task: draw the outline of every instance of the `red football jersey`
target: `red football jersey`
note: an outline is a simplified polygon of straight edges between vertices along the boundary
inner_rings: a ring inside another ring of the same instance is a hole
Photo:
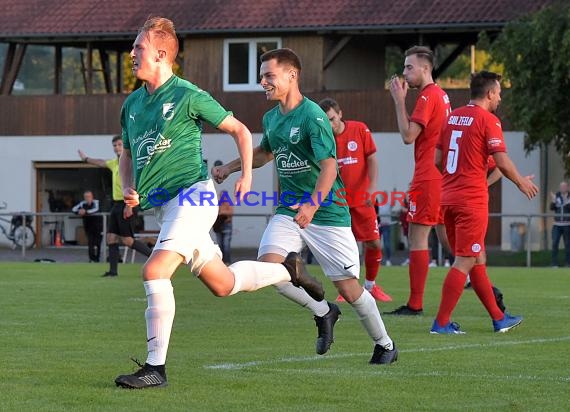
[[[421,125],[423,129],[415,141],[414,149],[415,167],[413,181],[418,182],[428,180],[437,180],[441,179],[441,175],[434,164],[434,158],[435,146],[438,142],[440,133],[451,111],[450,101],[448,95],[437,85],[432,83],[427,86],[419,93],[414,110],[411,116],[410,120]]]
[[[488,172],[492,172],[497,166],[496,167],[496,163],[492,155],[489,155],[488,160]]]
[[[370,183],[367,168],[366,158],[370,155],[376,153],[376,147],[370,131],[364,123],[356,121],[344,121],[345,129],[340,135],[335,136],[337,160],[341,177],[344,183],[347,193],[347,202],[350,207],[359,206],[363,205],[368,197],[373,194],[367,193]]]
[[[506,148],[500,121],[494,114],[476,105],[468,105],[453,111],[449,117],[447,125],[441,135],[440,141],[437,146],[442,150],[443,168],[443,173],[441,205],[467,205],[479,207],[488,207],[488,189],[486,179],[489,166],[488,161],[489,156],[497,152],[506,152]]]

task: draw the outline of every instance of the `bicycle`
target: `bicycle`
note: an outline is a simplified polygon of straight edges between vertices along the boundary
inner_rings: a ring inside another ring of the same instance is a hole
[[[8,230],[2,225],[0,225],[0,229],[5,237],[12,242],[12,249],[25,245],[26,248],[32,248],[35,244],[36,233],[35,232],[31,225],[33,220],[33,216],[25,213],[25,225],[22,214],[14,214],[10,220],[0,216],[0,221],[8,223],[10,225]],[[2,202],[0,209],[7,209],[7,202]]]

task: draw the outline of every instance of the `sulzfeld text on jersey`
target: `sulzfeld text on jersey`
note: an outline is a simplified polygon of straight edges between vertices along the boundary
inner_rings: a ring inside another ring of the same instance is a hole
[[[474,118],[469,116],[458,116],[454,115],[449,117],[448,124],[451,125],[467,126],[471,126],[472,122],[473,122]]]

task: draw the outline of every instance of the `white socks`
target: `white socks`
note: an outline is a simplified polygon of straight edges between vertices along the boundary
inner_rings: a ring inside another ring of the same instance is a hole
[[[374,342],[389,350],[393,350],[393,343],[387,332],[378,309],[375,301],[371,294],[363,290],[363,292],[359,298],[351,304],[354,309],[355,310],[360,321]]]
[[[165,363],[175,311],[175,302],[172,285],[170,279],[158,279],[144,282],[148,305],[145,312],[145,316],[147,327],[147,346],[148,354],[146,362],[151,365],[164,365]]]
[[[329,312],[330,309],[325,299],[319,302],[310,297],[304,289],[295,286],[290,282],[283,282],[274,285],[279,293],[284,296],[303,307],[307,308],[316,316],[321,317],[325,315]]]
[[[289,282],[291,279],[290,275],[286,268],[281,263],[274,263],[251,261],[240,261],[229,266],[230,271],[234,274],[235,281],[234,286],[229,295],[233,295],[241,291],[254,291],[267,286],[282,282]]]
[[[371,291],[373,288],[375,284],[375,281],[373,281],[365,280],[364,285],[365,289],[369,291]]]
[[[148,303],[145,313],[147,328],[147,346],[148,354],[146,362],[151,365],[165,365],[166,358],[175,312],[175,302],[172,284],[169,279],[156,279],[158,280],[145,281],[144,285]],[[231,295],[241,291],[253,291],[269,285],[281,282],[290,281],[290,274],[282,264],[251,261],[242,261],[231,265],[229,269],[234,273],[235,283]]]

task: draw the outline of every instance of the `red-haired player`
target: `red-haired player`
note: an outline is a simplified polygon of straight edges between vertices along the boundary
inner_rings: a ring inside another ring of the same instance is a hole
[[[379,271],[382,258],[382,252],[377,217],[372,196],[376,192],[377,186],[378,165],[376,158],[376,147],[369,128],[363,122],[342,120],[342,111],[338,103],[329,97],[319,102],[320,106],[326,114],[331,124],[336,143],[337,160],[341,177],[346,189],[346,199],[351,217],[351,227],[356,240],[363,243],[364,250],[365,276],[364,286],[377,301],[389,302],[393,299],[375,282]],[[345,301],[340,294],[336,301]]]

